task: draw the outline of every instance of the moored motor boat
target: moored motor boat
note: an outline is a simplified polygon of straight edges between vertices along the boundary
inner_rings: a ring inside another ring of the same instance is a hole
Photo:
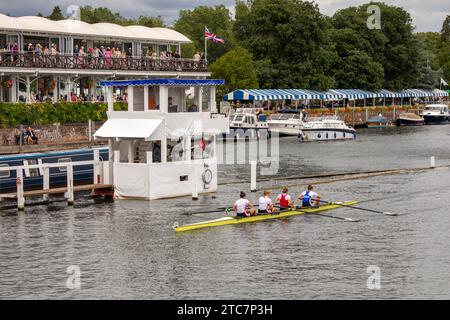
[[[270,116],[269,120],[267,122],[271,132],[277,131],[280,136],[299,136],[303,127],[303,113],[297,110],[282,110],[277,113]]]
[[[248,108],[244,108],[242,109],[238,109],[235,113],[230,116],[230,134],[223,134],[223,139],[254,139],[263,136],[267,137],[269,128],[265,114],[259,113],[259,110]]]
[[[419,114],[425,119],[425,124],[429,125],[436,124],[448,124],[450,115],[449,112],[448,106],[443,104],[430,104],[432,105],[427,105],[423,111]]]
[[[379,115],[377,116],[375,116],[369,117],[366,123],[367,127],[370,128],[384,128],[388,127],[393,126],[393,124],[391,120],[383,116]]]
[[[425,122],[424,118],[414,113],[401,113],[395,123],[399,126],[416,126],[423,125],[426,123]]]
[[[303,141],[326,141],[343,140],[356,139],[356,130],[352,127],[346,125],[344,121],[335,116],[327,117],[311,118],[307,118],[303,125],[302,133],[304,133],[298,137]]]

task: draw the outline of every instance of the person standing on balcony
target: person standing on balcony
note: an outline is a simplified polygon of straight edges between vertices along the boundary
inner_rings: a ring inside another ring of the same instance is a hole
[[[122,52],[121,50],[121,66],[123,69],[126,65],[126,53],[125,48]]]
[[[79,64],[82,66],[86,65],[85,64],[86,53],[85,52],[84,46],[81,46],[79,50],[78,56],[79,58]]]
[[[17,56],[19,52],[19,47],[16,41],[13,44],[11,49],[13,57],[13,61],[16,61],[17,60]]]
[[[200,56],[199,52],[196,52],[193,57],[193,59],[195,62],[199,62],[201,60],[201,56]]]
[[[45,45],[43,50],[44,62],[44,66],[49,67],[50,65],[50,51],[48,47],[46,46]]]
[[[115,59],[115,63],[114,63],[117,68],[120,66],[122,54],[121,50],[117,47],[116,48]]]
[[[107,47],[105,51],[105,62],[108,67],[111,65],[111,51],[110,47]]]
[[[56,56],[58,52],[57,49],[57,47],[54,43],[53,45],[52,43],[50,52],[51,54],[51,61],[54,67],[56,67],[56,65],[57,61]]]
[[[127,63],[127,67],[129,68],[131,66],[132,62],[133,52],[132,54],[132,49],[131,47],[129,48],[128,49],[126,53]]]

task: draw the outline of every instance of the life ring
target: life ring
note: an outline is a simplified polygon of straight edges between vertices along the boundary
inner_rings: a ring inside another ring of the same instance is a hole
[[[206,169],[203,173],[202,175],[202,179],[205,185],[209,185],[212,181],[213,177],[213,174],[211,170],[210,169]]]

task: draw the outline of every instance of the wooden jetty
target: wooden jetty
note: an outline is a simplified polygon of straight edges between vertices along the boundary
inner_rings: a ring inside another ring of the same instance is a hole
[[[24,166],[9,167],[5,168],[0,168],[0,171],[16,171],[17,181],[16,180],[17,191],[14,193],[0,193],[0,200],[5,199],[17,199],[17,206],[18,210],[24,210],[26,197],[42,196],[44,202],[48,202],[48,196],[52,194],[64,194],[69,206],[74,204],[74,193],[84,191],[92,191],[94,195],[113,196],[114,192],[113,185],[109,183],[110,179],[108,162],[99,161],[98,151],[94,156],[94,160],[62,163],[41,164]],[[23,175],[24,169],[37,169],[43,171],[43,190],[24,191],[24,177]],[[94,184],[82,185],[74,186],[73,171],[74,166],[85,166],[88,165],[94,165],[93,178]],[[65,168],[67,176],[67,186],[56,188],[50,188],[50,168]]]

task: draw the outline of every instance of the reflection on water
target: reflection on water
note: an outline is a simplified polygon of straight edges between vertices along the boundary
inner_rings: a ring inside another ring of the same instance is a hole
[[[312,215],[259,223],[200,230],[176,235],[171,228],[172,222],[187,223],[220,217],[221,213],[186,216],[184,212],[220,207],[232,203],[241,189],[248,190],[249,166],[222,165],[220,182],[242,180],[241,184],[221,185],[216,199],[206,195],[194,204],[189,197],[151,202],[121,201],[101,205],[82,197],[72,209],[60,203],[44,207],[27,208],[26,213],[0,212],[0,298],[78,298],[195,299],[275,298],[286,299],[331,298],[450,298],[450,279],[446,276],[450,254],[448,249],[450,220],[449,212],[449,169],[442,168],[417,174],[396,175],[319,185],[318,190],[326,200],[360,199],[362,207],[409,214],[399,217],[391,217],[345,208],[329,213],[344,217],[363,219],[362,223],[350,223]],[[296,138],[283,138],[280,142],[280,176],[305,175],[333,172],[428,166],[430,156],[435,156],[438,164],[449,164],[450,154],[447,146],[449,126],[414,128],[391,128],[387,130],[360,130],[356,141],[329,143],[299,143]],[[69,290],[66,286],[68,266],[79,266],[81,271],[81,290]],[[381,269],[381,290],[368,290],[366,268],[373,265]],[[302,188],[291,188],[292,195],[296,196]],[[273,182],[263,182],[260,187],[271,186]],[[257,200],[257,194],[250,194],[251,200]]]

